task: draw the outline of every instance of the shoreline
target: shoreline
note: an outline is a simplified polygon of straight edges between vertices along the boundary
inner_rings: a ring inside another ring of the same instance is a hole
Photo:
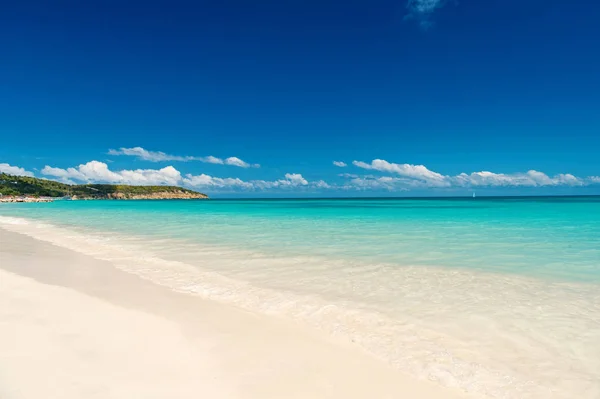
[[[76,197],[65,199],[69,201],[133,201],[152,200],[156,201],[161,200],[208,200],[208,197],[179,197],[175,196],[171,197],[161,197],[139,196],[130,198],[120,197],[84,197],[78,198]],[[61,201],[66,200],[62,197],[38,197],[40,198],[32,197],[0,197],[0,203],[48,203],[56,201]]]
[[[492,273],[477,273],[438,268],[402,268],[384,269],[387,281],[376,277],[377,286],[384,291],[386,302],[372,302],[374,291],[360,285],[371,281],[362,273],[351,276],[342,271],[341,280],[339,265],[332,263],[298,263],[296,258],[256,256],[221,247],[195,247],[192,258],[177,259],[159,251],[167,242],[144,236],[117,235],[114,241],[104,233],[41,222],[30,218],[0,216],[0,227],[64,249],[105,261],[118,270],[174,291],[275,320],[283,321],[313,332],[376,358],[414,381],[429,381],[437,386],[485,397],[528,398],[568,398],[576,391],[580,397],[596,397],[600,387],[595,372],[598,364],[596,341],[600,331],[593,309],[599,309],[598,293],[593,286],[568,283],[550,284],[530,278]],[[340,297],[329,295],[330,280],[355,287],[352,296]],[[314,267],[336,272],[320,283]],[[289,278],[290,271],[310,279],[310,291],[301,290],[306,280]],[[569,347],[562,344],[571,337],[578,337]],[[188,254],[189,248],[180,247],[181,253]],[[392,304],[388,290],[396,299]]]
[[[73,398],[83,397],[122,398],[135,396],[146,397],[192,397],[201,393],[216,398],[277,398],[282,397],[343,398],[467,398],[463,393],[409,377],[351,345],[345,345],[308,328],[273,317],[255,314],[230,306],[171,290],[117,269],[110,263],[0,228],[0,249],[3,261],[0,267],[0,324],[11,325],[10,329],[0,328],[0,379],[0,396],[15,399],[40,397]]]
[[[38,197],[40,198],[32,197],[23,196],[25,197],[2,196],[4,197],[0,197],[0,203],[45,203],[54,202],[55,200],[54,198],[48,197]]]

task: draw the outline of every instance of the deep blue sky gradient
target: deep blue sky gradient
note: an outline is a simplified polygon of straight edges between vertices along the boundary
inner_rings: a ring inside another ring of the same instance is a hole
[[[228,1],[22,1],[3,1],[0,23],[0,161],[31,169],[46,166],[70,167],[92,160],[112,160],[111,168],[161,167],[128,157],[107,157],[108,148],[137,147],[181,155],[235,156],[263,166],[259,169],[245,169],[198,163],[173,164],[183,172],[230,177],[270,179],[291,171],[312,179],[330,179],[341,171],[330,164],[334,161],[385,159],[392,162],[426,165],[429,169],[446,174],[487,170],[499,173],[513,173],[536,169],[548,174],[571,173],[581,177],[600,174],[600,3],[587,0],[501,0],[448,2],[431,16],[432,26],[424,30],[416,20],[406,19],[406,2],[385,0],[361,1],[300,0]]]

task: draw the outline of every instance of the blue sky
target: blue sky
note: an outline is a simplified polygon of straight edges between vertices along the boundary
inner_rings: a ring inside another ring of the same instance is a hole
[[[519,0],[457,1],[416,0],[330,1],[285,0],[245,1],[24,1],[4,3],[0,19],[0,170],[76,182],[117,182],[137,184],[181,184],[218,196],[306,196],[439,195],[564,194],[600,194],[600,24],[600,4],[590,1]]]

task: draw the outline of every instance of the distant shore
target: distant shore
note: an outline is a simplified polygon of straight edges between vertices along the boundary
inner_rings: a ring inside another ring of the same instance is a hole
[[[45,197],[31,197],[23,196],[25,197],[18,196],[20,197],[12,196],[2,196],[4,197],[0,197],[0,203],[42,203],[53,202],[55,198]]]
[[[57,200],[155,200],[174,199],[181,200],[204,199],[209,199],[206,195],[202,194],[198,195],[185,193],[172,193],[166,192],[164,193],[141,194],[135,195],[125,195],[118,193],[100,197],[100,196],[91,197],[81,196],[74,196],[66,198],[62,197],[44,197],[22,196],[4,196],[0,197],[0,203],[48,203]]]
[[[87,200],[92,199],[134,199],[207,199],[208,195],[182,187],[174,186],[104,184],[68,184],[56,181],[25,176],[17,176],[0,173],[0,202],[50,202],[55,199]]]

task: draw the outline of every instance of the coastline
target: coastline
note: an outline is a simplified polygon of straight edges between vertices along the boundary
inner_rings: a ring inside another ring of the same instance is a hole
[[[0,396],[12,399],[47,397],[65,398],[190,397],[200,394],[214,398],[339,398],[403,397],[418,398],[465,398],[463,393],[408,377],[351,345],[335,341],[308,328],[276,318],[247,312],[233,307],[171,290],[117,269],[110,263],[0,228],[0,250],[3,261],[0,267],[0,325],[11,325],[0,330]]]
[[[543,280],[492,272],[459,271],[450,268],[404,267],[381,268],[342,262],[242,251],[238,248],[209,244],[215,240],[195,240],[193,247],[163,235],[177,234],[168,225],[152,222],[144,228],[163,232],[160,237],[132,232],[127,226],[110,221],[109,228],[89,225],[89,212],[84,226],[71,219],[66,225],[32,213],[28,210],[15,218],[0,216],[0,228],[107,262],[119,270],[170,290],[279,320],[283,320],[322,333],[336,342],[360,349],[416,381],[428,381],[447,388],[485,397],[526,398],[570,398],[575,394],[582,398],[597,398],[600,387],[596,372],[598,368],[598,350],[600,298],[594,284]],[[127,218],[128,223],[142,219]],[[351,287],[352,292],[339,291]]]
[[[209,197],[202,195],[195,196],[172,194],[162,194],[158,195],[144,195],[128,196],[118,195],[103,197],[81,197],[73,196],[67,200],[79,201],[110,200],[126,201],[149,200],[205,200]],[[0,203],[47,203],[64,200],[62,197],[35,197],[21,196],[19,197],[7,196],[5,197],[0,197]]]
[[[31,197],[24,196],[26,197],[19,197],[7,196],[5,197],[0,197],[0,203],[47,203],[52,202],[56,199],[55,198],[45,197],[41,198]]]

